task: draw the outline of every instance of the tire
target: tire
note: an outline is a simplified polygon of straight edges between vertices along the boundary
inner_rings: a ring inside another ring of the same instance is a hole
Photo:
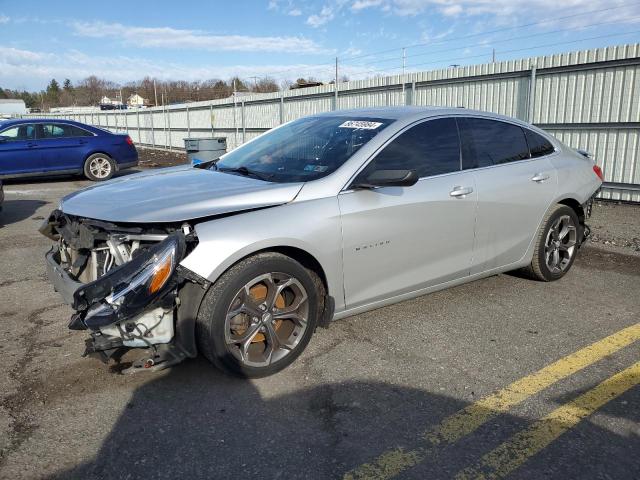
[[[199,310],[196,323],[196,335],[200,352],[212,363],[226,373],[247,378],[256,378],[271,375],[287,367],[304,351],[320,319],[324,306],[324,287],[318,275],[291,258],[275,252],[264,252],[244,259],[225,272],[206,293]],[[287,313],[295,307],[295,312]]]
[[[96,153],[87,158],[84,164],[84,174],[89,180],[97,182],[109,180],[112,177],[116,170],[116,165],[112,158],[106,154],[100,153]]]
[[[548,211],[542,222],[535,240],[536,244],[532,261],[526,271],[532,278],[542,281],[554,281],[563,277],[570,269],[575,259],[579,245],[579,240],[582,230],[576,211],[565,205],[557,204]],[[560,259],[557,263],[555,258]]]

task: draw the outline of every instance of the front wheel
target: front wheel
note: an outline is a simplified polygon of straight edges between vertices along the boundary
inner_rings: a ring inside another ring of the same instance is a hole
[[[536,244],[532,262],[528,270],[532,277],[544,281],[551,281],[560,279],[568,272],[574,262],[578,247],[578,241],[581,228],[578,217],[574,210],[567,206],[558,204],[548,212],[540,227],[536,240]]]
[[[200,351],[207,359],[227,373],[253,378],[266,376],[278,372],[290,364],[303,352],[310,340],[323,309],[324,287],[316,274],[291,258],[275,252],[258,254],[241,261],[222,275],[205,295],[197,317],[197,338]]]
[[[89,180],[96,181],[105,181],[111,178],[115,172],[116,167],[114,161],[108,155],[101,153],[96,153],[87,158],[84,165],[84,174]]]

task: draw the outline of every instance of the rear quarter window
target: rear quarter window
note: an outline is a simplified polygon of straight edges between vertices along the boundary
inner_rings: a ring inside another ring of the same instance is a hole
[[[529,147],[530,153],[532,158],[535,158],[551,154],[555,151],[553,145],[545,138],[539,134],[525,128],[524,130],[526,139]]]
[[[529,158],[529,150],[523,129],[516,125],[501,121],[478,118],[460,118],[458,122],[463,148],[463,169],[477,168],[508,163]]]

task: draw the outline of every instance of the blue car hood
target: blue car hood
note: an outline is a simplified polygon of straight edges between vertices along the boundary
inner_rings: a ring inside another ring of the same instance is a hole
[[[61,210],[67,214],[94,219],[120,223],[163,223],[178,222],[245,210],[278,205],[290,202],[294,199],[302,187],[303,183],[273,183],[243,176],[195,168],[188,166],[181,166],[153,170],[120,177],[101,184],[94,185],[66,196],[61,203]]]

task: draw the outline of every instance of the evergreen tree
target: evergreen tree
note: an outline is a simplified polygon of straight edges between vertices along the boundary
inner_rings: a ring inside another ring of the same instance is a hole
[[[47,94],[54,95],[55,95],[59,94],[60,90],[60,88],[58,83],[55,79],[52,79],[47,87]]]
[[[60,88],[58,82],[54,79],[52,79],[47,87],[46,91],[46,95],[48,103],[52,106],[56,106],[59,104]]]

